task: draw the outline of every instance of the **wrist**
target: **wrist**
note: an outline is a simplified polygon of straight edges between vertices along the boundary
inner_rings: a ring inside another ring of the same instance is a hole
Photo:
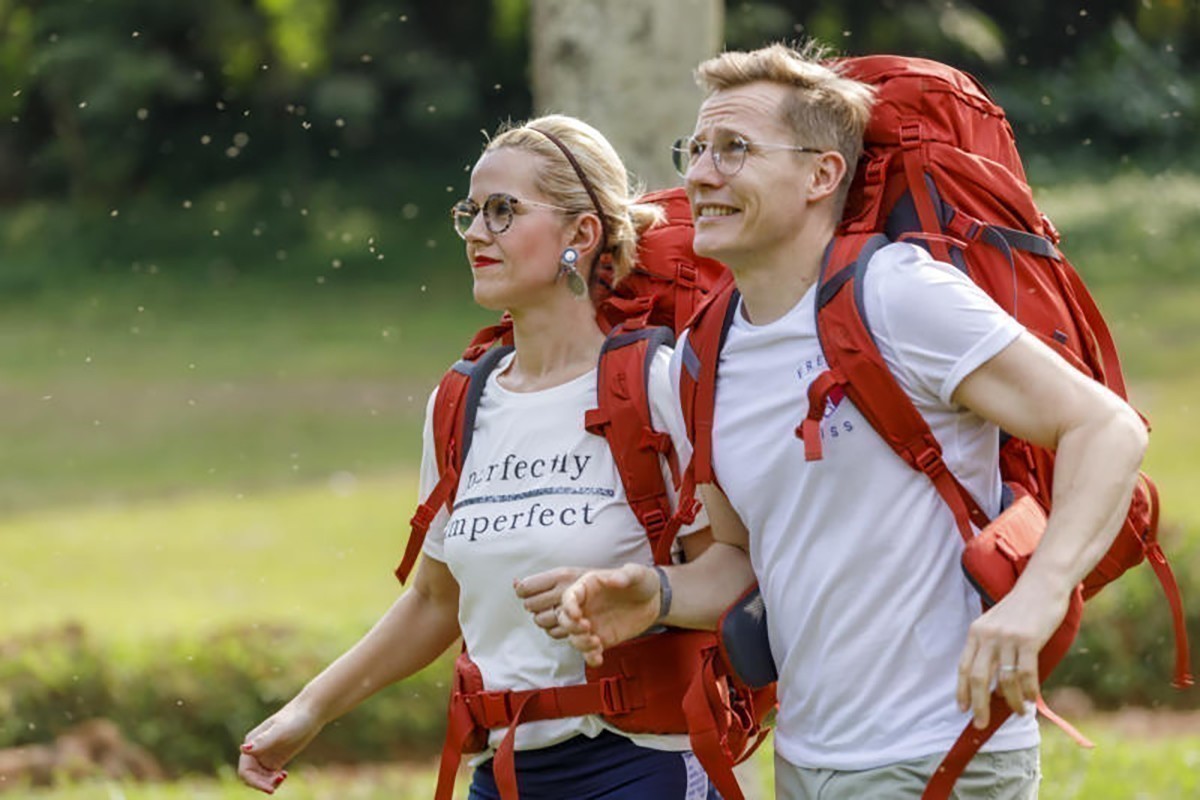
[[[659,585],[659,603],[658,612],[653,625],[661,625],[669,614],[671,609],[672,599],[672,589],[666,572],[660,565],[653,565],[653,569],[658,577]]]

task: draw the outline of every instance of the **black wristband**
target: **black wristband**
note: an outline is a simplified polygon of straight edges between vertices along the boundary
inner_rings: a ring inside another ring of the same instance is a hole
[[[656,625],[661,624],[670,612],[672,601],[672,589],[664,569],[658,565],[652,565],[659,578],[660,584],[659,598],[660,596],[660,607],[658,615],[655,621]]]

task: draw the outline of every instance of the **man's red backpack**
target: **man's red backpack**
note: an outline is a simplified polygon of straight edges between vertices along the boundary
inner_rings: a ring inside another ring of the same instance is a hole
[[[509,728],[495,756],[494,772],[504,800],[517,798],[512,734],[521,722],[597,713],[620,730],[636,733],[689,733],[693,751],[726,800],[743,798],[731,767],[748,756],[766,735],[765,715],[774,707],[774,685],[756,690],[741,684],[728,667],[716,636],[710,632],[670,630],[636,639],[605,651],[604,666],[588,669],[585,684],[515,692],[486,691],[479,670],[464,651],[457,660],[436,799],[449,800],[461,754],[485,749],[489,729]],[[587,430],[608,440],[630,506],[647,533],[656,564],[671,563],[671,546],[681,525],[693,521],[698,507],[690,493],[682,494],[678,510],[673,512],[661,465],[665,456],[677,471],[670,436],[652,427],[647,386],[650,364],[660,346],[673,345],[675,335],[726,271],[722,264],[693,254],[691,209],[680,189],[647,194],[641,201],[660,204],[667,220],[641,234],[637,268],[614,286],[610,266],[602,263],[591,286],[599,323],[607,335],[598,364],[597,405],[584,418]],[[412,532],[397,575],[403,583],[415,563],[430,524],[442,507],[452,508],[462,466],[471,443],[475,414],[488,375],[512,348],[512,321],[503,318],[497,325],[481,330],[439,384],[432,421],[439,480],[412,519]]]
[[[874,250],[890,241],[911,240],[968,275],[1008,312],[1076,368],[1126,398],[1126,387],[1111,334],[1088,290],[1058,248],[1058,233],[1035,206],[1006,116],[975,79],[948,66],[918,58],[875,56],[840,60],[841,73],[875,87],[877,93],[861,159],[838,233],[825,255],[816,301],[818,333],[829,369],[810,386],[808,414],[796,427],[808,460],[821,459],[820,421],[830,392],[843,391],[901,459],[927,475],[952,511],[965,542],[990,521],[945,465],[939,444],[882,359],[856,295]],[[1040,654],[1038,671],[1043,680],[1065,655],[1077,632],[1083,602],[1135,564],[1147,559],[1162,584],[1171,607],[1176,635],[1175,685],[1190,686],[1187,637],[1178,587],[1157,539],[1159,502],[1153,482],[1142,474],[1121,532],[1106,555],[1078,588],[1064,623]],[[681,380],[682,403],[695,453],[689,483],[714,483],[711,442],[717,361],[736,303],[736,289],[728,284],[715,291],[689,332]],[[1054,453],[1010,437],[1001,447],[1000,470],[1005,483],[1034,498],[1043,512],[1050,509]],[[982,732],[968,726],[927,787],[925,798],[946,798],[970,758],[1011,712],[998,693],[992,697],[990,726]]]

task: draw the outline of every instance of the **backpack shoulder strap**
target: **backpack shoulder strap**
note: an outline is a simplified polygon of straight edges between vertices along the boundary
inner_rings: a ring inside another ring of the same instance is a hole
[[[650,408],[649,382],[652,363],[659,348],[674,345],[674,336],[670,329],[663,327],[636,328],[630,331],[618,326],[607,336],[599,358],[597,381],[597,408],[589,410],[585,416],[585,426],[588,431],[607,440],[625,491],[628,504],[647,533],[657,563],[669,563],[671,545],[682,522],[672,511],[669,496],[660,460],[666,458],[674,473],[678,473],[678,464],[669,434],[654,429]]]
[[[476,412],[488,377],[502,358],[512,351],[512,345],[502,344],[480,351],[481,345],[473,342],[462,359],[454,364],[441,379],[434,403],[432,424],[435,454],[439,477],[437,482],[410,520],[411,531],[402,561],[394,572],[402,584],[406,581],[422,548],[429,526],[443,506],[452,507],[462,468],[474,432]]]
[[[839,386],[892,450],[913,468],[927,475],[954,515],[958,529],[966,542],[973,536],[972,523],[981,529],[989,520],[977,502],[948,469],[942,457],[942,447],[888,367],[869,328],[863,297],[863,285],[870,258],[889,241],[882,235],[851,235],[835,237],[827,250],[819,282],[816,309],[818,335],[829,369],[810,384],[808,414],[795,433],[804,440],[807,460],[819,460],[822,456],[819,426],[829,393]]]
[[[740,295],[730,273],[718,284],[690,321],[681,356],[680,385],[680,401],[688,438],[693,447],[692,461],[685,472],[685,481],[693,487],[699,484],[716,483],[712,462],[712,439],[715,410],[715,392],[719,357],[738,306]]]

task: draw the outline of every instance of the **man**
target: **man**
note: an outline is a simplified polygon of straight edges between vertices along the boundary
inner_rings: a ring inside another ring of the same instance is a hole
[[[606,647],[639,634],[654,623],[712,629],[723,610],[756,578],[765,600],[771,649],[780,678],[775,750],[777,795],[784,798],[916,797],[970,718],[985,728],[993,685],[1016,712],[983,747],[956,785],[956,797],[1031,798],[1038,792],[1038,732],[1030,704],[1038,694],[1037,654],[1063,618],[1073,588],[1108,549],[1128,506],[1147,438],[1137,414],[1111,392],[1077,372],[1033,337],[960,273],[911,244],[888,244],[873,255],[862,292],[866,314],[887,363],[942,445],[947,465],[991,517],[999,512],[998,429],[1057,451],[1053,512],[1041,543],[1015,588],[985,614],[958,566],[963,547],[951,514],[927,477],[899,460],[848,399],[830,403],[825,412],[824,459],[808,463],[793,430],[807,412],[807,387],[825,366],[816,332],[813,294],[824,252],[835,232],[869,116],[872,90],[822,66],[816,53],[777,45],[749,53],[728,52],[700,65],[697,78],[708,93],[681,158],[695,221],[695,251],[729,264],[742,297],[719,360],[712,460],[720,486],[700,487],[717,542],[695,562],[658,570],[634,565],[586,573],[565,593],[558,622],[592,664]]]

